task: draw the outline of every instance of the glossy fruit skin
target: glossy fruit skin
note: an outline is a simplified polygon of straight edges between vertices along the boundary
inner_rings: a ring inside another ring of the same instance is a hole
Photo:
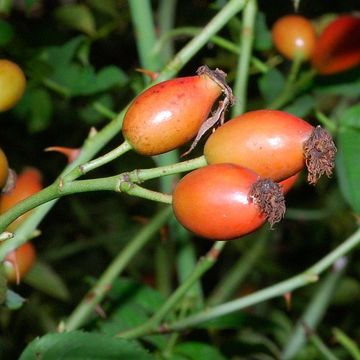
[[[23,95],[25,89],[26,83],[26,79],[24,74],[20,67],[16,64],[11,61],[4,59],[0,59],[0,87],[1,91],[0,96],[0,112],[8,110],[15,106],[18,101],[20,100]]]
[[[36,252],[35,248],[33,244],[29,242],[22,245],[13,252],[12,252],[6,256],[4,261],[6,276],[10,283],[16,283],[26,275],[34,264],[36,260]],[[19,279],[17,277],[15,268],[14,261],[16,261],[18,270]]]
[[[186,143],[196,135],[201,125],[207,117],[215,101],[220,95],[222,90],[218,84],[204,73],[203,75],[179,78],[162,82],[153,86],[142,93],[136,98],[130,106],[125,116],[122,130],[124,138],[128,141],[137,152],[144,155],[157,155],[174,149]]]
[[[16,180],[15,187],[10,191],[1,195],[0,200],[0,214],[1,214],[8,210],[22,200],[38,192],[42,189],[41,174],[38,170],[32,167],[27,167],[19,174]],[[10,224],[7,230],[11,232],[15,231],[20,224],[30,215],[30,212],[27,212]]]
[[[309,20],[299,15],[286,15],[286,16],[279,18],[272,27],[272,39],[275,46],[279,52],[289,60],[293,60],[298,52],[301,53],[302,59],[305,60],[309,59],[315,49],[316,37],[315,29]]]
[[[5,154],[0,147],[0,191],[6,183],[8,175],[9,168],[7,159]]]
[[[312,56],[311,62],[313,67],[321,74],[325,75],[329,75],[348,70],[360,64],[360,16],[345,15],[339,17],[333,21],[324,29],[316,43],[316,48]]]
[[[260,211],[259,207],[253,203],[247,198],[251,187],[258,179],[258,175],[252,171],[233,164],[216,164],[206,166],[191,172],[183,177],[178,183],[173,193],[173,207],[174,213],[178,221],[186,228],[198,236],[213,240],[230,240],[247,234],[254,231],[262,225],[266,220],[264,215]]]
[[[286,179],[280,182],[279,183],[279,184],[281,187],[283,193],[286,194],[293,188],[295,184],[298,180],[301,172],[299,172],[294,175],[293,175]]]
[[[293,175],[301,170],[305,165],[303,150],[303,142],[307,140],[313,131],[313,126],[301,119],[283,111],[273,110],[257,110],[243,114],[230,120],[216,130],[208,139],[204,148],[204,154],[206,159],[209,164],[221,163],[233,163],[248,168],[252,170],[262,177],[271,179],[277,182],[281,181]]]

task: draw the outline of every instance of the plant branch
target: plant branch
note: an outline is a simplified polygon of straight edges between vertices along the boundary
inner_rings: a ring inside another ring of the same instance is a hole
[[[103,299],[111,288],[111,285],[114,281],[125,268],[134,256],[153,236],[163,225],[165,223],[172,212],[171,207],[167,207],[162,210],[145,225],[139,232],[113,260],[109,266],[96,283],[88,292],[83,299],[74,310],[65,323],[66,324],[61,325],[63,331],[72,331],[77,329],[85,323],[95,308]]]
[[[247,90],[249,75],[249,68],[254,36],[254,27],[257,10],[257,4],[256,0],[249,0],[244,8],[242,29],[240,38],[241,44],[240,43],[241,52],[240,50],[241,55],[238,57],[238,61],[236,73],[236,77],[234,87],[234,94],[236,101],[232,109],[232,116],[241,115],[246,109]]]
[[[167,331],[180,331],[219,317],[231,313],[272,298],[283,295],[296,289],[317,281],[320,274],[328,268],[339,258],[343,256],[360,243],[360,228],[346,240],[322,259],[316,263],[307,270],[291,278],[257,292],[212,308],[208,308],[198,313],[186,318],[167,325]],[[162,332],[161,326],[157,332]]]
[[[183,282],[158,311],[147,322],[140,326],[126,331],[119,334],[117,336],[128,339],[135,338],[154,331],[158,327],[160,323],[166,316],[179,302],[196,281],[201,278],[203,274],[213,266],[222,250],[227,243],[222,241],[216,241],[208,253],[198,263],[194,270],[184,283]],[[162,327],[163,331],[166,331],[166,327]]]

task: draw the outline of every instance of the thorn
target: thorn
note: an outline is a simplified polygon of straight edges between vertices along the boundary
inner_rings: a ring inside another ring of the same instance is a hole
[[[53,147],[48,147],[44,149],[44,151],[49,152],[51,151],[58,152],[66,156],[68,160],[68,163],[70,163],[74,161],[79,155],[81,150],[80,148],[74,148],[58,146],[51,146]]]
[[[290,310],[291,309],[292,301],[292,293],[290,292],[288,292],[284,294],[284,298],[286,303],[287,310]]]
[[[160,73],[154,72],[152,71],[147,69],[141,68],[136,68],[135,70],[138,72],[142,73],[147,76],[153,81],[154,81],[158,78],[159,74]]]
[[[102,319],[106,319],[106,317],[107,317],[105,312],[103,308],[98,304],[94,307],[96,308],[94,309],[97,315],[99,315]]]
[[[88,137],[91,138],[95,136],[98,132],[95,127],[91,127],[89,133]]]

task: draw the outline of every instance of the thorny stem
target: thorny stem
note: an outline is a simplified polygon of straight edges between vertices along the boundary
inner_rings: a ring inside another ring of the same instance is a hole
[[[238,12],[245,6],[247,0],[230,0],[214,17],[203,29],[203,30],[179,51],[159,75],[156,81],[159,82],[169,79],[177,74],[181,69],[209,40],[214,35]],[[89,137],[85,142],[81,150],[81,154],[74,162],[64,169],[61,175],[64,175],[77,166],[88,161],[114,137],[120,131],[124,115],[126,108],[117,115],[117,117],[96,134]],[[28,237],[36,228],[42,220],[55,204],[55,200],[42,205],[33,211],[31,216],[18,228],[14,237],[3,243],[0,249],[0,261],[3,260],[7,253],[18,247],[27,241]],[[5,223],[0,216],[0,224]],[[0,229],[4,229],[1,224]]]
[[[142,248],[165,223],[168,219],[171,213],[171,207],[167,207],[162,210],[147,224],[139,232],[114,259],[95,284],[84,297],[68,318],[65,324],[61,325],[63,331],[72,331],[77,329],[83,325],[92,313],[97,304],[99,304],[111,288],[111,285],[131,260],[136,253]]]
[[[158,327],[160,323],[172,309],[176,306],[186,293],[201,276],[214,265],[220,253],[226,244],[224,241],[216,241],[208,253],[198,263],[194,270],[185,282],[180,285],[154,316],[150,318],[147,322],[140,326],[118,334],[119,337],[126,338],[134,338],[153,331]],[[166,325],[163,326],[163,331],[166,331]]]
[[[275,297],[281,296],[296,289],[307,285],[314,282],[318,281],[319,275],[331,266],[336,260],[345,255],[360,243],[360,228],[336,248],[319,261],[302,273],[286,280],[249,295],[243,297],[211,308],[208,308],[196,314],[190,316],[182,320],[167,324],[166,328],[168,332],[185,330],[185,329],[198,326],[197,325],[224,315],[232,313]],[[164,331],[161,326],[153,333],[160,333]]]

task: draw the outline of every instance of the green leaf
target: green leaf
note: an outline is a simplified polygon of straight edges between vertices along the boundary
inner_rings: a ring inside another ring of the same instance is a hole
[[[338,95],[343,96],[356,97],[360,96],[360,78],[353,78],[346,82],[342,81],[342,82],[339,81],[335,83],[320,85],[316,87],[316,91],[320,93],[321,94]]]
[[[181,355],[184,355],[186,359],[197,360],[226,360],[226,358],[220,353],[218,349],[207,344],[198,342],[186,342],[176,346],[174,349],[174,352]]]
[[[90,9],[86,6],[82,4],[72,4],[68,5],[65,5],[57,8],[55,12],[55,19],[65,26],[69,28],[81,31],[91,36],[92,36],[96,33],[96,29],[95,20],[93,15]]]
[[[358,104],[348,108],[347,109],[341,116],[339,120],[339,122],[340,126],[349,127],[351,127],[355,129],[360,129],[360,104]]]
[[[97,111],[95,110],[93,105],[95,101],[102,104],[103,105],[108,108],[108,109],[113,110],[114,106],[113,100],[112,100],[111,96],[107,94],[103,94],[102,96],[97,99],[93,100],[89,104],[82,108],[79,112],[80,117],[87,123],[91,125],[95,125],[97,124],[104,119],[104,116]]]
[[[38,88],[31,91],[30,110],[30,116],[28,120],[28,128],[30,132],[38,132],[42,131],[46,129],[50,123],[53,112],[53,107],[51,98],[48,92],[42,88]]]
[[[257,14],[254,31],[255,32],[254,41],[254,48],[259,51],[263,51],[271,49],[272,45],[271,33],[268,28],[266,24],[266,19],[264,13],[260,12]]]
[[[119,14],[117,6],[118,1],[116,0],[104,0],[100,1],[96,0],[88,0],[87,3],[92,7],[102,13],[113,17],[116,18]]]
[[[303,118],[301,117],[306,117],[311,111],[314,108],[315,102],[314,98],[310,95],[306,94],[306,95],[301,96],[289,105],[284,108],[283,110],[294,115]]]
[[[61,46],[52,46],[45,49],[42,54],[41,58],[47,61],[53,68],[64,67],[68,65],[75,56],[76,52],[81,44],[87,39],[82,35],[73,38]]]
[[[12,41],[12,40],[14,36],[14,31],[12,26],[7,21],[0,19],[0,47],[4,47],[5,46]]]
[[[344,197],[356,213],[360,215],[360,189],[359,185],[360,181],[360,163],[358,159],[358,155],[360,152],[360,131],[348,128],[340,128],[338,136],[338,152],[336,162],[336,169],[339,181],[341,191]]]
[[[155,359],[136,342],[107,336],[102,334],[90,333],[75,331],[67,333],[48,334],[40,338],[35,339],[28,345],[20,356],[19,360],[48,360],[69,359],[76,360],[99,359],[149,360]]]
[[[332,330],[336,339],[351,355],[352,359],[356,360],[360,360],[360,349],[355,342],[355,341],[348,337],[344,332],[337,328],[336,328]]]
[[[360,282],[355,278],[345,276],[340,279],[335,292],[334,296],[332,300],[332,304],[337,305],[342,305],[342,306],[346,305],[350,306],[360,301]]]
[[[64,67],[58,67],[55,72],[50,78],[55,83],[68,90],[70,96],[80,96],[91,95],[108,90],[113,87],[118,86],[120,87],[124,85],[127,80],[126,75],[118,68],[114,66],[109,66],[102,69],[96,74],[92,66],[88,66],[84,67],[73,63]]]
[[[271,103],[281,92],[283,88],[285,83],[285,79],[282,73],[274,68],[269,71],[260,77],[258,84],[261,93],[267,104]]]
[[[163,304],[164,300],[160,293],[153,289],[142,284],[137,283],[129,279],[122,278],[114,283],[112,289],[108,295],[109,299],[113,305],[113,311],[107,311],[108,315],[108,320],[100,323],[100,330],[109,335],[114,335],[120,332],[140,325],[147,321],[160,307]],[[165,348],[167,337],[162,335],[154,335],[152,336],[147,336],[146,340],[161,349]]]
[[[66,301],[70,298],[70,294],[68,290],[66,285],[58,274],[47,264],[37,260],[34,265],[29,272],[25,277],[23,281],[34,288],[43,292],[51,296],[60,300]]]
[[[18,309],[22,306],[25,301],[25,299],[15,292],[9,289],[6,291],[5,306],[8,308],[12,310],[16,310]]]

